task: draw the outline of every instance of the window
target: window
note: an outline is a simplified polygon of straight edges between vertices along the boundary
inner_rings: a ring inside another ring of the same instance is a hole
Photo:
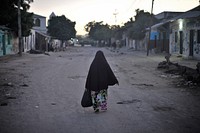
[[[175,33],[175,43],[177,43],[178,37],[178,33],[176,31]]]
[[[38,17],[35,21],[35,26],[41,27],[40,26],[40,19]]]
[[[197,43],[200,43],[200,30],[197,30]]]

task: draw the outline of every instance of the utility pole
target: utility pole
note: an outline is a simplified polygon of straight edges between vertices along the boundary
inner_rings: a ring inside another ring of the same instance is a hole
[[[21,4],[21,0],[18,0],[18,37],[19,41],[18,39],[19,52],[19,56],[22,56],[22,37],[21,24],[21,9],[20,11]]]
[[[150,44],[151,34],[151,30],[152,20],[153,10],[154,0],[152,0],[152,5],[151,12],[151,16],[150,20],[151,18],[150,22],[149,33],[149,39],[147,45],[147,57],[149,54]]]
[[[117,17],[118,13],[116,9],[115,8],[115,12],[113,14],[115,17],[115,26],[117,22]]]

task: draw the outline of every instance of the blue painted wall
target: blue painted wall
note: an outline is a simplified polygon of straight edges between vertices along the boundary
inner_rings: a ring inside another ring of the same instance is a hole
[[[13,43],[12,41],[12,37],[10,32],[5,30],[5,31],[0,29],[0,56],[7,55],[8,54],[12,54],[13,53],[12,49],[13,47],[12,43]]]

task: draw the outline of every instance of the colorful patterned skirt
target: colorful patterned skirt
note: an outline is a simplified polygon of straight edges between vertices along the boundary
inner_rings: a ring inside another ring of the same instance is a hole
[[[107,109],[107,90],[102,90],[99,92],[91,91],[92,100],[93,106],[95,112],[99,112],[101,110],[102,111],[106,111]]]

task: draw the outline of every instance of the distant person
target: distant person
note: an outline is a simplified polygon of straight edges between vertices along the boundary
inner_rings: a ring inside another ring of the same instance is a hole
[[[108,86],[111,86],[117,84],[119,85],[118,81],[110,67],[102,51],[97,51],[97,52],[93,61],[91,64],[87,77],[85,88],[91,91],[92,100],[93,106],[95,112],[104,111],[108,110],[107,109],[107,92]]]

